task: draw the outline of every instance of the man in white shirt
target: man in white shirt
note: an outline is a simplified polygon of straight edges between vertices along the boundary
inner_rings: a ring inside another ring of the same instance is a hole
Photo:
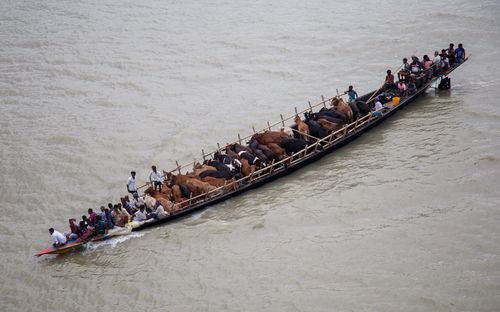
[[[148,218],[147,217],[144,211],[145,209],[144,205],[142,205],[139,210],[135,213],[133,217],[133,221],[144,221]]]
[[[67,241],[66,237],[61,233],[57,231],[52,228],[50,228],[49,231],[50,234],[53,238],[54,242],[53,246],[55,247],[59,247],[65,245]]]
[[[433,65],[434,67],[434,75],[435,75],[439,74],[442,69],[443,65],[442,66],[442,61],[441,56],[440,56],[438,51],[436,50],[434,53]]]
[[[136,177],[136,173],[135,171],[131,171],[131,175],[128,179],[126,186],[129,193],[133,194],[137,192],[136,180],[135,175]]]
[[[158,171],[157,170],[156,166],[152,165],[152,170],[149,175],[149,180],[152,185],[156,191],[157,190],[159,192],[161,191],[162,181],[162,174]]]
[[[373,116],[379,117],[382,116],[383,105],[382,104],[380,101],[379,97],[377,97],[376,100],[374,108],[375,112],[374,110]]]

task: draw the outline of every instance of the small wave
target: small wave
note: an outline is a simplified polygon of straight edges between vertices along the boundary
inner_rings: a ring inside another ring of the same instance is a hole
[[[144,236],[144,233],[133,233],[128,235],[122,236],[120,236],[106,240],[97,242],[91,242],[86,245],[86,248],[85,252],[91,252],[95,250],[104,246],[111,246],[111,248],[115,248],[118,244],[124,242],[133,238],[141,237]]]
[[[488,156],[484,156],[478,159],[478,162],[500,162],[500,160],[499,158],[492,155],[486,155]]]
[[[77,145],[82,143],[82,140],[77,137],[68,135],[54,135],[54,136],[46,138],[46,143],[49,145]]]
[[[433,15],[439,18],[445,18],[458,19],[462,21],[466,20],[473,21],[478,21],[482,22],[491,23],[493,22],[493,20],[485,17],[486,16],[470,16],[448,12],[436,12],[430,14]]]
[[[500,120],[500,115],[497,114],[493,112],[489,112],[475,111],[467,109],[466,114],[473,118],[475,117],[482,118],[489,118],[497,120]]]

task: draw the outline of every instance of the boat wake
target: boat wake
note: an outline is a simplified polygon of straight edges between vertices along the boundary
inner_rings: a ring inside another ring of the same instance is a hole
[[[114,248],[119,244],[129,240],[133,238],[141,237],[145,234],[143,233],[132,233],[127,235],[111,238],[107,240],[95,242],[90,242],[86,245],[85,252],[91,252],[95,250],[104,246],[111,246],[111,248]]]

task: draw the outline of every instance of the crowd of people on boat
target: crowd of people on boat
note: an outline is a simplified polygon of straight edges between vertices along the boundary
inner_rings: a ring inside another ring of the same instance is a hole
[[[58,247],[65,245],[69,241],[79,241],[86,242],[96,236],[105,234],[116,227],[124,227],[132,221],[141,222],[163,219],[169,215],[165,210],[159,201],[154,200],[151,202],[151,197],[139,196],[138,189],[136,183],[136,172],[132,171],[126,185],[128,191],[132,196],[131,200],[128,195],[121,198],[121,201],[115,204],[108,203],[107,207],[101,206],[98,213],[91,208],[87,210],[88,215],[83,215],[78,223],[74,218],[68,219],[69,229],[63,233],[58,232],[52,228],[48,230],[54,241],[53,246]],[[158,171],[155,166],[152,166],[152,170],[149,176],[150,184],[153,190],[161,191],[164,180],[163,174]]]
[[[465,61],[465,51],[461,42],[455,50],[452,42],[447,50],[435,51],[433,61],[425,54],[421,62],[417,56],[411,56],[411,64],[405,57],[398,73],[398,83],[389,69],[380,93],[376,91],[369,100],[361,100],[352,85],[346,90],[347,102],[340,95],[331,99],[331,107],[324,106],[317,112],[304,112],[304,120],[295,114],[295,124],[277,131],[267,131],[255,133],[247,144],[233,143],[213,153],[211,159],[205,159],[203,163],[194,163],[192,171],[182,174],[179,167],[177,175],[172,172],[160,172],[154,164],[151,168],[144,193],[140,197],[135,171],[131,171],[126,186],[128,194],[123,196],[117,204],[108,203],[107,207],[101,206],[97,213],[91,207],[79,222],[73,218],[69,219],[69,229],[62,234],[50,227],[49,232],[54,241],[53,247],[64,246],[68,240],[86,242],[95,236],[104,234],[116,227],[124,227],[131,224],[136,226],[163,219],[184,209],[189,208],[192,204],[235,189],[250,182],[254,174],[278,164],[284,167],[288,166],[294,155],[303,151],[308,152],[310,146],[321,149],[326,143],[321,140],[329,136],[342,136],[337,133],[347,125],[368,115],[379,117],[388,109],[392,108],[391,97],[397,96],[403,98],[416,93],[423,84],[434,77],[444,74],[449,67]]]
[[[462,43],[459,43],[457,48],[455,50],[453,42],[449,46],[447,49],[442,49],[440,53],[437,49],[434,53],[434,57],[432,61],[428,55],[424,55],[421,61],[417,56],[411,56],[411,63],[409,63],[407,58],[403,58],[403,62],[400,69],[397,74],[398,78],[397,84],[391,70],[387,70],[384,86],[384,90],[393,92],[402,98],[417,92],[418,88],[434,77],[440,76],[447,71],[449,67],[465,61],[465,50]]]

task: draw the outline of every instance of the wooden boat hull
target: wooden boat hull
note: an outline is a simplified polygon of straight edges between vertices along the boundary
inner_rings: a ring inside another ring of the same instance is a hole
[[[77,239],[78,240],[71,240],[67,242],[64,246],[59,247],[55,247],[51,246],[35,254],[35,256],[39,257],[43,255],[52,254],[65,254],[76,250],[84,247],[89,242],[83,242]],[[109,239],[113,237],[125,235],[131,233],[132,229],[130,226],[127,226],[122,228],[115,227],[115,229],[110,230],[105,234],[101,234],[96,236],[91,239],[91,242],[96,242],[105,240]]]
[[[434,77],[418,89],[416,93],[401,100],[399,104],[378,118],[374,118],[364,126],[354,131],[348,133],[340,140],[330,145],[326,146],[321,150],[306,156],[299,162],[285,168],[277,169],[271,174],[254,182],[244,185],[240,185],[240,187],[234,190],[201,202],[195,203],[188,208],[174,213],[166,218],[133,226],[132,231],[139,231],[151,227],[166,223],[221,202],[245,192],[263,185],[284,176],[288,175],[305,166],[316,161],[351,142],[364,133],[380,124],[398,111],[401,110],[425,92],[438,78]],[[382,91],[376,90],[363,95],[358,99],[366,101]],[[445,73],[447,75],[466,62],[463,62],[451,68]]]
[[[43,255],[50,254],[64,254],[75,250],[84,246],[86,243],[79,241],[71,240],[73,241],[69,241],[63,246],[59,247],[55,247],[51,246],[37,253],[35,256],[39,257]]]

